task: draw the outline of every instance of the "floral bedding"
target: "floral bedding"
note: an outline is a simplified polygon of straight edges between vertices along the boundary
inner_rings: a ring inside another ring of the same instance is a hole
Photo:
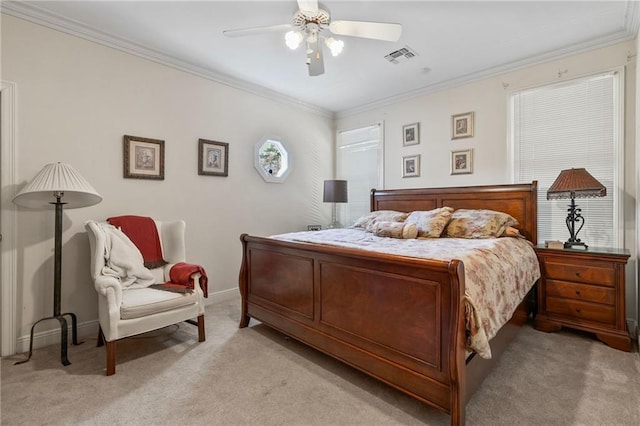
[[[448,261],[459,258],[463,263],[465,271],[465,310],[467,330],[467,349],[475,352],[484,358],[491,358],[491,350],[488,342],[512,316],[519,304],[540,276],[539,264],[531,243],[522,238],[508,238],[469,239],[463,238],[412,239],[402,239],[378,237],[371,233],[360,229],[330,229],[321,231],[300,232],[276,235],[271,238],[283,240],[325,244],[390,254]]]

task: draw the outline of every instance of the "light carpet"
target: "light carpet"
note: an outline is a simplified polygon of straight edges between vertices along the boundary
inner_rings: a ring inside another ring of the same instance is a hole
[[[36,350],[30,362],[16,366],[12,364],[25,355],[7,357],[1,360],[1,424],[10,425],[449,425],[448,416],[296,341],[252,320],[250,328],[238,329],[240,314],[239,299],[208,306],[206,310],[206,342],[198,343],[196,327],[185,323],[120,342],[118,347],[116,376],[105,377],[105,349],[95,347],[96,340],[88,337],[82,345],[69,347],[70,367],[60,365],[58,344]],[[467,405],[467,425],[637,425],[640,418],[640,360],[638,352],[627,353],[610,348],[588,335],[571,332],[541,333],[526,325]]]

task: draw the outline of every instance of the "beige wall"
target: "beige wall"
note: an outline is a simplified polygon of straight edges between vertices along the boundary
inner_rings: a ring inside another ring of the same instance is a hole
[[[187,224],[187,260],[203,265],[208,273],[212,298],[236,290],[241,254],[239,235],[244,232],[262,235],[305,229],[308,223],[329,223],[330,209],[322,203],[322,180],[333,177],[333,120],[316,113],[242,91],[6,15],[2,15],[2,79],[16,83],[17,125],[16,188],[3,187],[2,191],[17,191],[47,163],[59,161],[72,164],[103,196],[103,202],[91,207],[64,211],[62,311],[75,311],[80,322],[95,328],[97,300],[89,274],[88,240],[83,225],[85,221],[123,214],[149,215],[159,219],[183,218]],[[32,322],[52,314],[53,240],[54,216],[52,211],[32,211],[20,209],[17,214],[17,305],[18,351],[24,350]],[[161,181],[124,179],[122,175],[122,139],[125,134],[165,140],[165,179]],[[254,145],[265,135],[279,135],[290,152],[293,169],[283,184],[266,183],[254,169]],[[229,142],[229,177],[198,176],[197,171],[197,138]],[[56,324],[41,324],[36,331],[55,330]]]
[[[638,319],[636,297],[637,292],[636,207],[636,178],[639,172],[636,165],[635,136],[636,49],[634,40],[600,49],[484,79],[458,87],[419,96],[391,105],[351,114],[344,114],[336,120],[336,129],[341,130],[383,121],[385,134],[384,177],[385,188],[428,187],[512,183],[510,151],[508,136],[508,98],[511,91],[547,84],[608,70],[625,68],[625,141],[624,153],[625,163],[624,186],[621,190],[624,201],[624,244],[631,252],[631,258],[627,268],[627,318]],[[473,111],[475,116],[475,132],[473,138],[451,140],[451,115]],[[455,150],[473,148],[473,174],[463,175],[450,175],[450,151]],[[401,174],[402,156],[421,154],[421,177],[403,178]],[[402,125],[420,121],[421,144],[402,148]]]
[[[321,201],[323,180],[332,176],[334,128],[346,129],[381,121],[385,123],[385,187],[391,188],[504,183],[511,181],[507,137],[507,100],[510,91],[619,67],[626,67],[625,204],[625,245],[632,253],[627,282],[627,317],[637,318],[636,300],[637,252],[636,210],[635,93],[635,42],[624,43],[417,97],[392,105],[340,117],[336,120],[264,98],[2,14],[2,79],[16,83],[16,178],[17,188],[2,187],[2,192],[16,192],[48,162],[60,161],[72,164],[103,195],[103,203],[87,208],[64,211],[62,309],[76,312],[86,330],[94,326],[98,308],[88,269],[88,243],[83,227],[83,221],[127,213],[153,216],[162,219],[184,218],[187,223],[187,251],[189,260],[203,265],[209,273],[212,297],[235,291],[240,260],[240,232],[264,235],[306,228],[308,223],[327,223],[331,212]],[[18,351],[25,351],[30,326],[35,320],[51,314],[53,294],[53,212],[19,210],[17,217],[17,305]],[[165,140],[166,162],[165,181],[122,179],[122,136],[126,134]],[[264,135],[281,135],[291,154],[294,168],[284,184],[266,184],[253,168],[254,144]],[[230,143],[229,178],[197,176],[197,141],[199,137]],[[469,111],[475,111],[475,138],[452,141],[450,137],[450,115]],[[474,174],[454,176],[449,175],[450,150],[474,148]],[[401,179],[401,156],[413,154],[422,155],[421,178]],[[420,121],[421,144],[401,148],[401,125]],[[55,329],[55,325],[41,325],[38,330]]]

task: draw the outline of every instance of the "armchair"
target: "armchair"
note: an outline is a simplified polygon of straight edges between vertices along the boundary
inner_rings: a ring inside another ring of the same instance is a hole
[[[102,273],[106,263],[105,255],[107,236],[103,227],[107,224],[89,220],[85,225],[89,238],[91,254],[91,273],[98,296],[99,326],[98,346],[106,345],[106,376],[115,374],[116,341],[121,339],[157,329],[184,321],[196,324],[192,319],[197,318],[198,336],[199,343],[205,341],[204,310],[204,295],[200,285],[200,272],[190,275],[194,281],[194,290],[190,293],[176,293],[147,287],[141,288],[123,287],[119,278]],[[185,221],[155,221],[164,257],[168,264],[151,270],[156,284],[170,281],[169,274],[171,268],[174,264],[185,261]]]

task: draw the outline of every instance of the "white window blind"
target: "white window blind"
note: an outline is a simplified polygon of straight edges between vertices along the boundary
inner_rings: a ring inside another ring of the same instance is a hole
[[[347,226],[353,224],[356,219],[370,211],[370,192],[372,188],[382,188],[381,175],[382,148],[381,133],[381,124],[377,124],[355,129],[338,132],[337,139],[336,178],[348,180],[348,203],[339,204],[340,214],[339,212],[340,222]]]
[[[582,211],[585,223],[577,237],[590,246],[620,247],[622,242],[618,230],[619,198],[617,194],[619,170],[622,166],[621,158],[620,111],[620,80],[618,71],[519,92],[512,94],[512,135],[514,158],[514,175],[516,182],[538,181],[538,241],[553,240],[566,241],[569,237],[566,223],[568,200],[546,200],[546,192],[562,170],[572,168],[584,168],[607,188],[607,197],[598,198],[576,199],[576,203]]]

